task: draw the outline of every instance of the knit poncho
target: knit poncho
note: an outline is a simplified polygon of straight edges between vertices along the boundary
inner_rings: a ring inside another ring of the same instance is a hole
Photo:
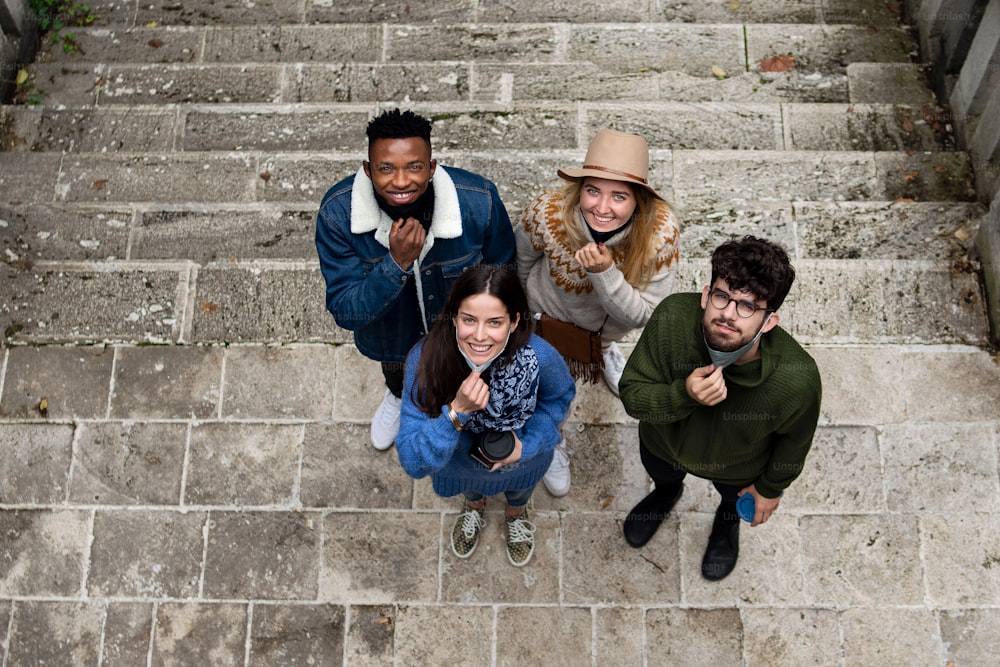
[[[640,420],[639,431],[641,442],[656,456],[678,464],[689,473],[714,481],[732,484],[754,484],[761,496],[775,498],[801,473],[818,422],[821,397],[821,382],[816,363],[787,332],[777,326],[760,338],[761,358],[742,365],[732,365],[723,370],[728,396],[716,406],[703,406],[690,397],[685,386],[686,379],[694,369],[712,364],[701,331],[702,311],[699,293],[686,293],[669,296],[653,313],[626,365],[619,386],[621,399],[628,414]]]

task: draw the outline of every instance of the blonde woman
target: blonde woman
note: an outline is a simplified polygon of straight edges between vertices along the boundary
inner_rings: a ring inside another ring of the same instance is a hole
[[[560,190],[544,191],[526,208],[515,232],[519,278],[526,289],[532,314],[539,319],[539,332],[564,354],[574,376],[596,382],[602,375],[614,394],[626,360],[615,343],[631,331],[644,327],[658,303],[672,292],[679,255],[679,225],[671,205],[648,184],[649,147],[643,137],[606,128],[594,136],[581,168],[560,169],[556,173],[568,183]],[[559,497],[569,492],[570,476],[567,448],[562,441],[543,480],[550,493]]]

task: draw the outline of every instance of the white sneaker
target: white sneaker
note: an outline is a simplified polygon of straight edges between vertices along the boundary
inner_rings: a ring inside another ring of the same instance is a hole
[[[564,438],[557,446],[554,451],[553,459],[548,469],[543,478],[543,483],[550,494],[556,497],[560,497],[565,495],[570,491],[571,476],[569,465],[569,451]]]
[[[626,364],[626,359],[615,342],[611,342],[608,346],[603,349],[602,354],[604,362],[604,367],[603,372],[605,381],[612,392],[617,396],[619,395],[618,385]]]
[[[374,447],[379,450],[386,450],[392,446],[399,431],[402,399],[395,396],[387,389],[383,400],[373,416],[371,427],[371,440]]]

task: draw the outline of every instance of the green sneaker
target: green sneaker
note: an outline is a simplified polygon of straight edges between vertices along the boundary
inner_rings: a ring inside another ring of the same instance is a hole
[[[451,537],[451,549],[457,558],[464,559],[469,558],[476,549],[482,529],[485,525],[483,514],[485,508],[475,509],[465,505],[465,511],[458,516],[453,527]]]
[[[509,562],[516,567],[524,566],[529,562],[533,554],[534,548],[533,536],[536,529],[535,525],[528,520],[528,513],[526,507],[519,516],[514,517],[506,516],[507,534],[507,542],[506,549]]]

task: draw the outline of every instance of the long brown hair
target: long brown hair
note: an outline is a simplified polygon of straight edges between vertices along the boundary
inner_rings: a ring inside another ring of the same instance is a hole
[[[414,403],[423,412],[435,417],[444,406],[453,400],[460,385],[471,371],[457,346],[455,320],[464,299],[481,294],[489,294],[503,303],[512,322],[519,317],[518,325],[511,334],[506,347],[494,364],[502,365],[510,362],[516,350],[527,344],[533,329],[526,296],[516,272],[507,266],[481,264],[466,269],[454,283],[445,306],[424,342],[413,394]]]
[[[672,210],[668,203],[655,197],[645,188],[623,181],[622,185],[628,186],[635,197],[636,207],[631,220],[631,228],[628,235],[620,246],[609,248],[616,264],[619,264],[627,282],[637,288],[644,288],[656,273],[655,259],[657,251],[654,241],[659,225],[671,216]],[[581,193],[585,178],[578,178],[568,182],[563,191],[562,222],[574,252],[593,241],[584,225],[577,224]]]

